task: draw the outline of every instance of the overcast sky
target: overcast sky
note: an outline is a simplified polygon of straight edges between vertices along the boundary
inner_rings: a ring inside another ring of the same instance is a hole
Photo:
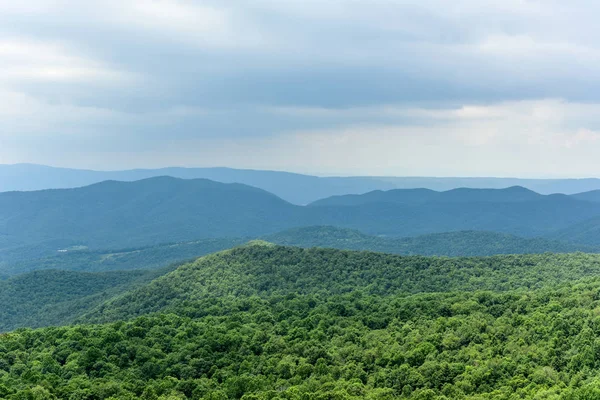
[[[397,175],[571,177],[600,176],[600,11],[600,3],[592,0],[411,0],[196,0],[0,0],[0,163],[30,162],[50,165],[104,169],[173,166],[223,166],[346,175]]]

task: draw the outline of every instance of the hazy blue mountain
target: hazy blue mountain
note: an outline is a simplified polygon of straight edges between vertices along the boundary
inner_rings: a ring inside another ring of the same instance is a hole
[[[264,189],[294,204],[307,204],[326,197],[349,194],[360,194],[376,190],[385,190],[411,188],[426,188],[438,191],[443,191],[459,188],[504,188],[514,186],[521,186],[542,194],[562,193],[571,194],[600,189],[600,179],[547,179],[485,178],[445,178],[423,177],[321,177],[277,171],[246,170],[226,168],[182,168],[142,169],[119,171],[99,171],[59,168],[28,164],[0,165],[0,191],[33,190],[80,187],[107,180],[132,181],[165,175],[187,179],[203,178],[225,183],[241,183]]]
[[[600,190],[592,190],[594,191],[590,191],[576,194],[572,195],[572,197],[577,199],[580,200],[596,202],[600,202]]]
[[[116,248],[150,246],[168,242],[183,242],[209,238],[238,237],[258,237],[297,227],[317,225],[328,225],[360,230],[366,234],[408,237],[433,233],[463,231],[490,231],[530,237],[547,235],[600,215],[600,203],[577,200],[564,195],[540,196],[539,200],[523,201],[522,195],[538,197],[525,190],[483,191],[477,193],[492,193],[503,201],[482,201],[478,195],[474,201],[459,201],[453,200],[408,204],[384,203],[371,203],[354,206],[295,206],[264,190],[240,184],[225,184],[203,179],[185,180],[167,177],[159,177],[132,182],[105,182],[81,188],[27,192],[0,192],[0,262],[15,261],[15,257],[36,258],[55,253],[58,249],[74,246],[86,246],[93,250]],[[507,201],[505,196],[513,196],[521,201]]]
[[[355,193],[361,193],[378,189],[394,189],[394,184],[371,178],[327,178],[277,171],[246,170],[226,168],[179,168],[175,167],[158,169],[141,169],[121,171],[97,171],[59,168],[28,164],[18,164],[16,165],[0,165],[0,191],[27,191],[60,188],[72,188],[84,186],[109,180],[122,181],[135,181],[160,176],[168,176],[185,179],[195,179],[202,178],[224,183],[241,183],[267,190],[286,200],[295,204],[306,204],[321,198],[338,194]]]
[[[531,179],[509,178],[479,177],[464,177],[460,178],[452,177],[375,177],[379,180],[390,183],[399,189],[416,188],[427,188],[438,191],[445,191],[457,188],[485,188],[498,189],[516,186],[521,186],[529,189],[541,194],[552,194],[556,193],[573,194],[600,189],[600,179],[596,178],[574,179]]]
[[[533,201],[542,199],[544,196],[525,188],[517,186],[501,189],[481,189],[459,188],[443,192],[439,192],[428,189],[398,189],[386,191],[374,191],[359,195],[352,195],[334,196],[311,203],[312,206],[353,206],[372,203],[387,203],[414,204],[430,202],[514,202]]]
[[[109,248],[158,244],[167,242],[190,241],[198,238],[251,236],[282,230],[302,221],[301,207],[295,206],[263,190],[240,184],[225,184],[203,179],[185,180],[166,177],[160,177],[131,182],[121,182],[109,181],[77,189],[48,190],[31,192],[12,192],[0,193],[0,232],[4,233],[1,250],[36,244],[47,247],[59,240],[62,245],[82,245]]]

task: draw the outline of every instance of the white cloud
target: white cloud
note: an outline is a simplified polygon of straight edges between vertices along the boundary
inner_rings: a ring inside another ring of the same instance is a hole
[[[186,0],[131,0],[126,2],[109,0],[102,5],[104,11],[99,15],[110,23],[116,24],[125,31],[133,32],[138,31],[161,40],[168,39],[199,48],[228,49],[260,48],[268,45],[268,39],[256,24],[249,24],[245,18],[233,8],[228,7],[219,2],[214,6],[203,3]]]
[[[0,39],[0,69],[2,73],[0,77],[0,82],[15,84],[21,81],[42,81],[73,82],[96,81],[107,83],[123,83],[132,78],[130,74],[114,69],[100,62],[83,57],[76,51],[61,43],[26,39],[22,38]]]

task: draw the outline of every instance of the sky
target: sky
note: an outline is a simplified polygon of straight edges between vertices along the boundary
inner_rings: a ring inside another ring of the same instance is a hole
[[[30,163],[109,170],[144,167],[185,166],[217,166],[281,170],[328,175],[576,177],[600,177],[600,23],[600,3],[592,0],[453,0],[199,0],[0,0],[0,163]]]

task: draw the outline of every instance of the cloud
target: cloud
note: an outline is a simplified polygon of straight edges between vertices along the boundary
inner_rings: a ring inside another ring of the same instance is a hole
[[[0,82],[11,83],[26,81],[80,82],[92,81],[105,83],[116,83],[123,84],[129,77],[125,73],[112,69],[108,66],[94,60],[84,58],[60,43],[47,42],[30,40],[22,38],[14,39],[0,39],[0,68],[3,72],[0,76]]]
[[[128,1],[0,0],[0,151],[0,159],[101,168],[105,166],[137,167],[173,164],[216,165],[360,174],[511,175],[600,175],[593,156],[600,150],[598,142],[600,101],[600,46],[595,39],[600,31],[595,19],[600,6],[591,1],[458,0],[450,3],[442,0],[277,1],[273,0],[134,0]]]

